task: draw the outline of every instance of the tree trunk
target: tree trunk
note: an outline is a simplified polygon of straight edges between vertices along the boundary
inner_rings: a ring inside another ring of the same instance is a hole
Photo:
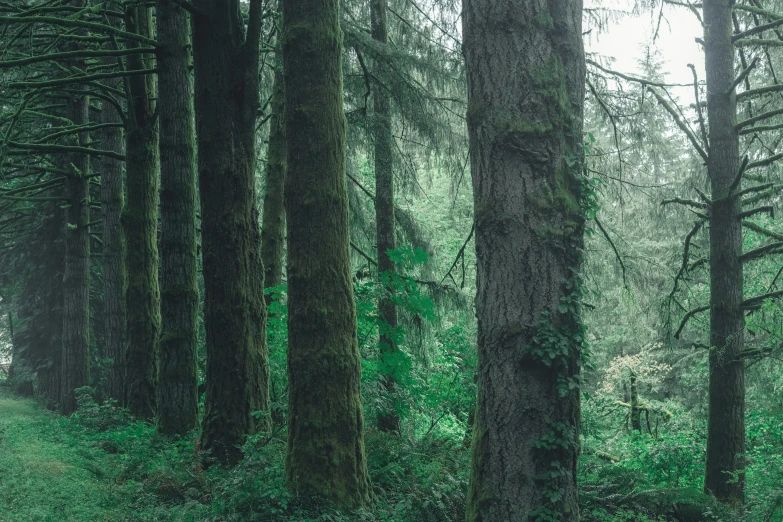
[[[360,391],[361,362],[358,350],[356,313],[350,270],[348,225],[348,202],[345,172],[345,125],[341,68],[342,36],[339,21],[339,2],[335,0],[284,1],[283,49],[285,72],[288,173],[285,192],[287,223],[289,313],[288,317],[289,431],[286,468],[290,486],[298,494],[317,494],[343,506],[356,507],[368,503],[371,494],[364,450],[362,405]]]
[[[123,163],[119,160],[105,156],[100,159],[102,236],[103,248],[104,330],[107,357],[110,361],[107,374],[107,392],[109,397],[124,406],[126,400],[125,377],[125,370],[127,343],[127,318],[126,293],[127,285],[126,246],[121,220],[124,202]],[[101,149],[124,153],[123,131],[119,128],[108,128],[101,131]],[[104,101],[101,116],[102,123],[118,123],[120,119],[117,107]],[[117,81],[115,87],[121,86]]]
[[[89,219],[90,215],[89,200],[89,157],[84,154],[75,153],[69,156],[66,189],[68,202],[65,212],[65,264],[63,282],[63,314],[61,384],[62,388],[60,410],[66,416],[77,409],[75,389],[90,385],[90,326],[89,285],[90,266]],[[73,125],[83,125],[89,123],[89,96],[85,94],[66,101],[67,116]],[[84,132],[77,137],[80,146],[87,146],[89,135]]]
[[[130,92],[126,146],[127,203],[122,219],[126,234],[128,273],[127,306],[128,341],[126,374],[127,384],[127,405],[132,415],[143,419],[153,420],[156,409],[157,364],[160,328],[160,296],[158,282],[158,242],[157,234],[159,177],[158,126],[155,103],[155,84],[153,75],[128,77]],[[126,13],[126,30],[149,37],[153,36],[151,9],[144,7],[131,7]],[[129,70],[154,68],[151,55],[130,55],[127,61]]]
[[[223,463],[236,463],[241,457],[240,447],[247,435],[259,429],[252,412],[268,410],[268,356],[265,341],[266,310],[263,295],[263,267],[260,254],[260,236],[255,198],[254,162],[255,158],[255,123],[259,106],[258,77],[261,12],[261,0],[251,0],[247,36],[244,32],[239,0],[200,0],[194,3],[202,15],[194,18],[193,46],[194,50],[197,135],[199,148],[198,163],[202,226],[203,270],[205,285],[205,321],[207,350],[206,405],[201,444]]]
[[[16,393],[21,396],[26,397],[32,397],[34,393],[32,377],[33,373],[28,354],[21,350],[19,348],[15,332],[13,316],[11,312],[8,312],[8,321],[11,344],[11,360],[7,375],[8,379],[12,384]]]
[[[393,140],[391,124],[390,96],[385,86],[377,84],[373,93],[374,105],[374,149],[376,230],[378,269],[380,281],[388,283],[395,270],[395,265],[388,255],[388,251],[395,249],[395,214],[394,205]],[[395,386],[395,368],[391,361],[391,354],[398,349],[394,334],[398,324],[397,308],[390,297],[391,287],[387,283],[386,288],[387,293],[381,296],[378,303],[380,340],[379,345],[381,365],[384,376],[384,385],[388,393],[393,395]],[[387,9],[387,0],[371,0],[371,29],[373,39],[383,44],[388,42],[386,13]],[[378,414],[378,428],[382,431],[400,432],[400,419],[395,409]]]
[[[478,397],[472,448],[472,468],[467,503],[467,522],[523,521],[540,519],[568,521],[579,520],[576,484],[579,418],[579,362],[583,338],[579,307],[581,299],[580,272],[584,218],[581,195],[583,150],[582,129],[585,72],[581,27],[582,1],[546,2],[542,0],[465,0],[463,14],[464,49],[468,76],[468,123],[474,196],[477,265],[478,373]]]
[[[744,363],[739,356],[744,344],[744,317],[741,306],[743,300],[742,227],[738,215],[741,210],[741,199],[729,194],[739,169],[739,138],[736,128],[736,98],[734,92],[734,48],[732,42],[732,2],[728,0],[706,0],[704,4],[705,42],[707,109],[709,124],[708,172],[713,202],[710,223],[710,307],[709,410],[705,491],[724,501],[742,502],[744,498],[744,459],[745,443],[744,404],[745,400]]]
[[[35,278],[23,286],[23,301],[17,316],[25,319],[25,328],[17,332],[22,349],[31,353],[31,361],[36,373],[36,394],[45,401],[47,408],[54,410],[58,409],[61,401],[61,371],[62,350],[64,270],[65,264],[64,236],[69,232],[65,226],[65,216],[56,203],[47,201],[38,210],[43,216],[42,224],[34,236],[42,241],[29,247],[35,253],[27,259],[36,265]],[[65,170],[68,158],[61,154],[52,158],[56,168]],[[67,187],[55,188],[52,194],[64,198]]]
[[[632,375],[630,379],[630,415],[632,430],[641,433],[642,429],[641,422],[641,410],[638,397],[637,379],[635,375]]]
[[[170,0],[158,0],[157,7],[158,40],[160,47],[157,64],[159,88],[158,107],[160,112],[161,185],[161,268],[160,275],[161,291],[162,331],[160,350],[158,425],[160,431],[169,434],[184,435],[198,424],[197,328],[199,298],[197,282],[196,191],[196,141],[194,123],[193,86],[189,69],[190,26],[187,12]]]
[[[284,116],[285,102],[285,96],[282,59],[278,58],[275,71],[274,80],[267,163],[268,163],[263,211],[262,242],[262,257],[265,270],[264,284],[266,288],[273,288],[279,286],[282,282],[283,264],[283,252],[285,240],[285,223],[284,190],[287,166],[285,120]]]

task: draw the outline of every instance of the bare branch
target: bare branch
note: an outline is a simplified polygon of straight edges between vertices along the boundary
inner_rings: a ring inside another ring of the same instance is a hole
[[[690,311],[686,314],[681,322],[679,327],[675,334],[674,333],[674,338],[679,340],[682,331],[690,319],[694,316],[710,309],[710,306],[703,306],[698,308],[697,308]]]
[[[705,162],[708,162],[708,155],[699,143],[698,139],[693,132],[688,126],[680,117],[676,110],[672,107],[669,104],[655,89],[651,88],[648,90],[655,96],[658,101],[670,115],[674,120],[677,126],[684,132],[691,142],[694,147]]]
[[[742,212],[737,215],[738,219],[745,219],[759,213],[768,213],[772,217],[774,217],[774,207],[770,206],[757,207],[757,208]]]

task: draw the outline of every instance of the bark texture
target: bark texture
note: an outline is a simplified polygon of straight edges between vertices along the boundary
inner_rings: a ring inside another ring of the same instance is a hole
[[[156,114],[154,75],[129,77],[130,94],[126,143],[127,202],[122,219],[126,237],[128,270],[127,309],[128,343],[126,372],[127,380],[127,406],[133,416],[150,420],[154,419],[156,408],[156,389],[160,327],[160,293],[158,281],[158,240],[157,236],[159,187],[159,160],[158,143],[159,127]],[[126,30],[149,37],[154,35],[151,12],[148,7],[130,7],[126,13]],[[127,61],[129,70],[153,68],[155,63],[150,55],[130,55]]]
[[[287,166],[286,147],[286,136],[284,115],[285,103],[285,94],[282,65],[282,59],[278,58],[274,79],[267,163],[266,189],[263,210],[262,243],[262,258],[265,271],[264,276],[264,282],[265,288],[273,288],[279,286],[282,282],[283,264],[283,254],[285,243],[285,223],[284,190]]]
[[[65,263],[63,281],[63,311],[61,385],[60,412],[66,416],[77,409],[75,389],[90,385],[90,327],[89,284],[90,266],[89,219],[90,215],[89,174],[89,156],[76,153],[69,157],[66,186],[67,206],[65,212]],[[73,125],[83,125],[89,123],[89,96],[78,94],[66,102],[67,117]],[[83,133],[77,136],[78,144],[85,147],[89,142],[89,134]]]
[[[376,231],[378,270],[381,281],[390,279],[395,270],[395,265],[387,251],[395,249],[395,214],[394,199],[393,142],[390,100],[390,94],[385,86],[376,84],[373,94],[374,122],[374,154]],[[379,347],[382,366],[385,375],[384,384],[389,394],[394,394],[395,382],[395,368],[389,361],[389,357],[397,348],[394,334],[398,324],[398,316],[397,309],[389,294],[381,296],[378,303],[380,336]],[[371,29],[373,39],[383,44],[388,44],[387,9],[388,0],[371,0]],[[400,432],[400,419],[395,409],[378,414],[378,428],[382,431]],[[391,292],[391,288],[387,286],[387,292]]]
[[[641,433],[642,429],[641,418],[641,409],[638,396],[637,378],[634,374],[630,378],[630,417],[632,430],[637,431]]]
[[[298,494],[316,494],[344,506],[356,507],[367,503],[371,495],[363,441],[363,419],[360,389],[361,366],[357,342],[357,321],[350,271],[347,190],[345,172],[345,119],[343,110],[341,61],[342,43],[338,0],[288,0],[283,3],[284,26],[282,42],[285,70],[288,171],[285,192],[287,223],[289,313],[288,318],[289,432],[286,468],[289,485]]]
[[[100,159],[102,237],[103,249],[104,333],[106,356],[110,361],[107,373],[107,395],[123,406],[126,399],[125,378],[125,370],[127,343],[127,304],[125,298],[128,278],[126,262],[127,251],[121,220],[124,202],[123,163],[119,160],[105,156]],[[121,128],[106,128],[101,133],[101,149],[124,153],[124,138]],[[101,115],[102,123],[117,123],[121,120],[117,110],[111,103],[103,103]]]
[[[202,224],[203,271],[205,284],[205,321],[207,350],[206,405],[201,444],[223,463],[234,463],[241,458],[240,444],[259,428],[252,412],[268,410],[268,356],[265,340],[266,309],[263,294],[263,266],[260,253],[260,235],[255,198],[254,164],[255,156],[255,123],[259,105],[258,82],[261,0],[251,0],[247,34],[244,33],[239,0],[200,0],[194,3],[203,16],[195,16],[193,36],[199,181]]]
[[[36,394],[45,401],[47,408],[54,410],[59,407],[61,394],[60,379],[61,375],[63,312],[63,284],[51,284],[64,281],[64,256],[65,216],[56,203],[46,202],[39,211],[43,216],[42,226],[35,233],[36,240],[25,245],[30,255],[23,258],[34,266],[34,276],[27,279],[20,295],[21,301],[18,317],[25,320],[25,326],[16,333],[20,349],[29,352],[32,365],[36,372]],[[61,154],[52,158],[57,168],[65,169],[68,160]],[[66,192],[66,187],[54,189],[53,193],[62,197]]]
[[[196,190],[196,141],[194,123],[193,86],[190,74],[190,36],[189,18],[186,11],[170,0],[157,0],[157,30],[160,48],[157,61],[159,94],[161,169],[161,217],[160,270],[162,326],[158,394],[158,428],[162,433],[184,435],[198,425],[197,327],[199,296],[197,282]]]
[[[463,0],[464,51],[468,76],[468,123],[474,196],[477,263],[478,373],[478,396],[472,447],[472,468],[467,503],[467,522],[550,520],[575,521],[579,519],[576,485],[576,466],[580,412],[578,391],[579,359],[583,339],[579,313],[579,278],[584,222],[581,200],[582,128],[585,71],[581,32],[582,0]]]
[[[736,99],[733,87],[734,75],[734,50],[732,42],[732,0],[706,0],[704,4],[705,42],[707,109],[709,125],[708,175],[710,180],[713,203],[710,222],[710,305],[709,410],[705,491],[724,501],[741,502],[744,497],[744,462],[745,440],[744,407],[745,400],[744,363],[739,356],[744,344],[744,316],[741,306],[743,300],[742,229],[738,214],[741,210],[741,200],[729,193],[739,169],[739,139],[736,127]]]

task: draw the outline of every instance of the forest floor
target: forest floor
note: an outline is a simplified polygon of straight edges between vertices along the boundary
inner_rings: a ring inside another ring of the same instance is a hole
[[[113,521],[121,519],[122,506],[112,491],[111,482],[104,480],[108,462],[100,462],[101,455],[80,448],[76,440],[63,435],[62,429],[65,420],[39,406],[35,401],[14,396],[7,390],[0,387],[0,521],[7,522],[51,521],[56,522],[83,521]]]

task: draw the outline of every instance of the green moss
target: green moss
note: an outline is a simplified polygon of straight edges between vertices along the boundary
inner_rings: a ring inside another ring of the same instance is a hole
[[[512,133],[516,133],[534,135],[543,135],[552,131],[554,126],[549,122],[544,122],[521,120],[514,120],[505,123],[504,128],[505,132]]]
[[[480,521],[482,513],[489,504],[495,500],[494,492],[485,484],[478,480],[477,471],[481,469],[482,465],[481,463],[487,451],[487,447],[486,430],[479,427],[477,418],[473,431],[472,454],[472,474],[469,486],[465,520],[468,522]]]
[[[569,125],[573,114],[570,97],[565,83],[566,73],[561,58],[555,54],[547,63],[531,70],[531,81],[534,87],[534,92],[540,95],[547,101],[551,103],[558,120],[565,125]]]
[[[533,22],[534,25],[545,29],[550,30],[554,29],[554,21],[548,10],[545,10],[540,12],[534,17]]]
[[[474,126],[480,124],[480,122],[486,118],[490,107],[488,103],[480,100],[470,100],[467,107],[466,114],[466,118],[469,125]]]

